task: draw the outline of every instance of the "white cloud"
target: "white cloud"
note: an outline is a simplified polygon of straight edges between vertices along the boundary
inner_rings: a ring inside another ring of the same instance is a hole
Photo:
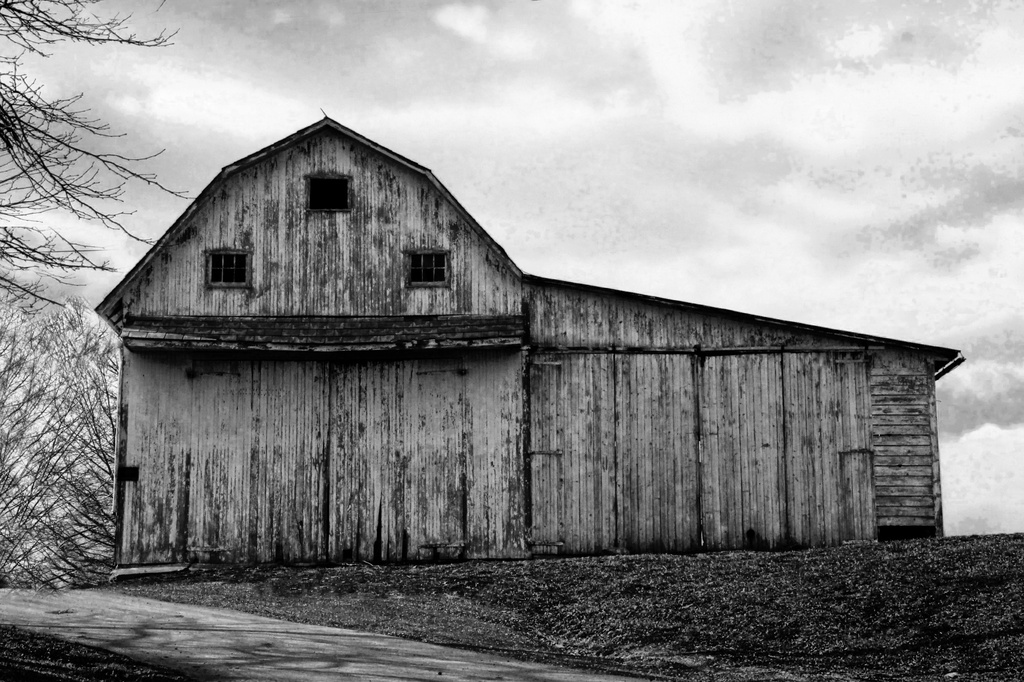
[[[325,3],[320,8],[320,15],[322,19],[326,20],[329,26],[333,28],[343,25],[346,21],[346,15],[331,3]]]
[[[435,23],[465,39],[482,46],[495,55],[510,60],[520,61],[534,58],[537,54],[538,42],[537,37],[521,28],[496,28],[491,25],[491,15],[485,6],[453,4],[440,8],[434,15]]]
[[[489,97],[472,101],[430,102],[403,108],[377,108],[361,112],[366,131],[371,128],[394,130],[409,135],[409,144],[442,144],[446,147],[460,143],[470,148],[499,139],[522,145],[525,140],[554,139],[569,142],[586,137],[605,124],[642,113],[644,105],[624,99],[614,98],[599,102],[587,102],[560,91],[552,84],[533,81],[508,82]],[[429,164],[432,153],[426,151],[420,159]],[[363,124],[353,123],[361,131],[365,130]],[[423,130],[431,131],[430,135],[422,135]]]
[[[825,231],[832,232],[871,223],[877,209],[857,192],[837,191],[831,188],[816,186],[805,178],[797,175],[792,175],[779,183],[763,189],[763,201],[775,204],[779,210],[791,214],[802,224],[813,222],[818,225],[817,234]]]
[[[135,85],[128,92],[110,96],[108,103],[126,114],[200,129],[206,132],[227,133],[238,137],[256,139],[291,131],[297,127],[296,122],[311,122],[320,116],[319,112],[281,94],[265,89],[255,81],[243,79],[210,69],[191,68],[172,62],[162,61],[158,63],[136,63],[117,75]],[[124,68],[123,64],[108,64],[99,68]]]
[[[280,25],[292,23],[293,18],[292,14],[287,10],[279,8],[274,10],[271,16],[271,22],[275,25]]]
[[[1024,425],[1003,429],[989,424],[941,446],[941,470],[946,529],[948,534],[971,534],[981,532],[1024,532]]]
[[[864,59],[875,56],[882,50],[885,35],[880,26],[858,27],[853,29],[831,46],[836,56],[854,59]]]
[[[489,13],[486,7],[477,5],[473,6],[457,4],[452,4],[440,8],[434,15],[435,21],[441,26],[468,40],[478,43],[483,43],[487,40],[489,31],[487,25]]]
[[[521,30],[508,30],[495,35],[491,43],[491,47],[498,55],[507,59],[520,61],[535,58],[537,54],[538,42],[535,36]]]
[[[572,7],[602,35],[611,35],[643,55],[660,88],[666,116],[681,127],[703,137],[734,141],[758,135],[772,135],[808,154],[830,157],[879,152],[912,155],[928,145],[948,146],[950,140],[970,138],[1010,107],[1024,103],[1024,78],[1014,57],[1024,51],[1024,37],[999,28],[981,36],[976,52],[958,73],[922,64],[888,63],[871,70],[793,71],[785,87],[764,88],[740,99],[724,99],[712,65],[737,49],[735,45],[711,42],[709,27],[722,18],[720,3],[645,3],[642,9],[623,3],[592,4],[581,0]],[[856,29],[832,45],[834,49],[851,55],[868,55],[879,50],[882,39],[881,29]],[[762,11],[753,5],[741,5],[737,12],[753,13]]]
[[[981,358],[974,360],[962,366],[947,379],[948,384],[946,388],[955,393],[964,393],[974,396],[997,396],[1019,388],[1024,384],[1024,358],[1015,363],[1003,362]]]

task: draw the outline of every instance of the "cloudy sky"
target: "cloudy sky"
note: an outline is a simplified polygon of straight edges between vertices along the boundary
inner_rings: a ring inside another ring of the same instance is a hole
[[[135,11],[133,25],[141,34],[177,30],[172,46],[160,49],[58,47],[51,57],[28,65],[53,96],[82,92],[94,113],[128,136],[117,143],[139,154],[166,150],[147,166],[167,185],[196,196],[222,167],[327,115],[429,168],[527,272],[839,328],[962,349],[969,361],[938,383],[940,437],[947,533],[1024,531],[1024,61],[1024,9],[1019,2],[953,1],[824,1],[486,0],[457,3],[429,0],[302,2],[168,0],[164,3],[109,0],[96,9]],[[189,202],[132,186],[126,196],[130,228],[155,239]],[[147,248],[112,235],[89,233],[110,248],[108,258],[123,274]],[[120,277],[86,277],[77,293],[96,303]]]

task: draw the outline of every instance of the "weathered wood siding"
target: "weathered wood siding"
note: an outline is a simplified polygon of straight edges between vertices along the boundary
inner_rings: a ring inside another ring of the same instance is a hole
[[[531,491],[532,539],[535,551],[586,554],[623,549],[639,552],[699,549],[697,452],[694,437],[693,389],[691,359],[684,356],[633,356],[606,354],[543,353],[533,357],[530,367],[531,415]]]
[[[169,561],[296,562],[427,559],[436,551],[471,557],[506,558],[524,555],[522,416],[522,360],[520,352],[482,352],[459,358],[365,362],[193,359],[180,355],[150,355],[125,352],[125,394],[130,407],[124,434],[124,465],[139,467],[139,482],[124,482],[119,563],[149,563]]]
[[[869,436],[868,356],[861,353],[796,353],[782,355],[785,412],[786,476],[789,536],[794,543],[804,546],[828,546],[849,540],[874,538],[876,534],[872,463]]]
[[[248,505],[254,515],[249,518],[248,530],[249,540],[246,553],[250,560],[296,562],[321,561],[327,558],[323,541],[326,474],[326,460],[329,455],[327,385],[329,368],[322,362],[300,362],[262,361],[248,364],[252,378],[249,390],[238,395],[240,401],[250,398],[254,406],[252,429],[256,439],[255,449],[234,452],[236,465],[246,469],[255,499]],[[221,406],[204,405],[205,410],[233,410],[230,404]],[[245,428],[245,421],[238,423],[238,428]]]
[[[467,222],[454,205],[422,174],[336,132],[326,130],[226,178],[219,191],[199,206],[182,229],[124,294],[124,309],[134,316],[205,315],[312,315],[519,314],[521,303],[520,283],[505,256]],[[206,287],[205,251],[224,247],[252,253],[252,288],[230,289]],[[407,270],[405,251],[414,249],[449,249],[451,256],[451,286],[410,288],[406,286]],[[311,211],[306,209],[306,177],[322,173],[350,176],[352,207],[350,211]]]
[[[769,548],[787,545],[818,546],[876,537],[876,503],[869,373],[869,350],[853,351],[857,344],[836,336],[663,304],[640,297],[532,281],[527,283],[529,327],[539,364],[531,372],[531,450],[564,451],[560,461],[533,456],[533,512],[543,518],[556,517],[560,532],[533,524],[534,535],[562,541],[562,552],[586,553],[611,547],[646,552],[664,542],[666,548]],[[683,497],[700,516],[671,511],[682,530],[665,531],[659,512],[673,496],[668,490],[653,491],[631,479],[657,472],[652,481],[666,481],[664,461],[683,468],[682,480],[700,482]],[[630,430],[656,414],[651,433]],[[544,369],[553,358],[560,358],[558,371]],[[676,369],[646,374],[653,367]]]
[[[874,470],[878,510],[878,526],[935,526],[937,535],[942,533],[938,446],[935,422],[935,383],[931,359],[910,353],[893,350],[875,353],[871,369],[871,446],[875,451]]]
[[[532,540],[536,552],[557,551],[573,554],[591,554],[616,547],[615,488],[614,359],[609,356],[544,354],[533,357],[530,367],[531,413],[531,446],[528,453],[531,467]]]
[[[120,546],[116,549],[121,563],[161,563],[185,560],[184,545],[187,535],[191,446],[190,421],[192,417],[191,396],[185,377],[187,361],[175,358],[155,363],[125,350],[121,367],[126,379],[122,382],[121,401],[123,432],[119,434],[119,448],[125,452],[121,465],[139,467],[138,481],[121,482]],[[149,391],[153,387],[161,387],[156,391]]]
[[[758,353],[717,355],[548,351],[534,355],[530,368],[531,418],[531,530],[535,551],[580,554],[622,550],[635,552],[777,548],[784,546],[822,546],[875,537],[875,514],[869,430],[868,364],[864,353]]]
[[[823,335],[802,332],[789,327],[767,324],[657,303],[638,296],[623,293],[528,281],[525,285],[531,340],[536,346],[562,348],[691,349],[698,344],[705,348],[779,346],[783,344],[806,346],[818,344],[843,345],[847,342]]]
[[[745,355],[713,356],[701,359],[700,385],[702,498],[704,534],[709,549],[770,548],[782,545],[786,540],[786,491],[783,455],[783,409],[780,355]]]
[[[697,441],[694,426],[696,415],[693,359],[685,355],[615,355],[615,424],[617,459],[618,538],[621,546],[642,551],[684,551],[697,549],[700,539],[695,530],[698,513]]]
[[[507,558],[524,556],[522,421],[522,358],[518,352],[488,352],[462,358],[392,362],[367,362],[335,365],[331,391],[333,454],[331,472],[331,511],[330,556],[337,561],[350,559],[399,561],[431,558],[436,550],[440,556]]]
[[[260,412],[251,397],[252,369],[249,363],[213,363],[196,361],[169,377],[170,383],[159,387],[164,391],[178,391],[190,402],[190,421],[177,427],[188,435],[191,466],[188,478],[189,495],[186,554],[241,560],[248,558],[245,552],[249,538],[241,531],[249,529],[251,519],[259,517],[250,508],[250,501],[259,500],[258,488],[252,485],[249,462],[241,456],[251,451],[258,437],[250,426],[254,421],[254,408]],[[140,474],[140,481],[149,477],[145,474]]]

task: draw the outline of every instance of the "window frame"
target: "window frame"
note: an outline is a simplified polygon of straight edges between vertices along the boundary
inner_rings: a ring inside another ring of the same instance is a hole
[[[347,213],[352,211],[353,199],[352,176],[343,174],[317,173],[305,176],[305,198],[304,207],[306,211],[313,213]],[[331,180],[342,181],[346,182],[345,195],[346,208],[314,208],[310,205],[312,197],[312,180]]]
[[[205,286],[209,289],[247,289],[252,287],[253,262],[251,250],[232,248],[219,248],[205,250]],[[246,257],[245,282],[212,282],[213,268],[213,257],[223,255],[242,255]]]
[[[405,282],[407,287],[414,288],[441,288],[450,287],[452,266],[451,252],[449,250],[433,248],[434,249],[414,249],[405,251]],[[412,280],[413,264],[413,257],[419,255],[442,255],[445,257],[444,280],[432,281],[419,281],[415,282]]]

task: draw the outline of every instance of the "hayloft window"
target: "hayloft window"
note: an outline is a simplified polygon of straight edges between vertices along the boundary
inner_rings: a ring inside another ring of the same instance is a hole
[[[208,253],[207,274],[207,280],[209,285],[217,287],[245,287],[249,285],[251,272],[248,252],[222,251]]]
[[[449,273],[449,260],[447,252],[433,251],[429,252],[415,252],[409,254],[409,284],[415,286],[441,286],[447,284]]]
[[[309,177],[308,182],[308,206],[309,210],[332,211],[350,210],[349,193],[349,179],[334,177]]]

